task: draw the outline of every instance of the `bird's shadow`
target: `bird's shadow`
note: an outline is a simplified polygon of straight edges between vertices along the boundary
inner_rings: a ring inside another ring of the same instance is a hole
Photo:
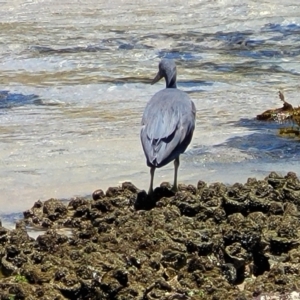
[[[138,192],[136,200],[134,204],[134,208],[137,210],[150,210],[154,208],[159,200],[160,200],[164,197],[168,198],[173,196],[176,194],[170,189],[170,185],[167,183],[162,183],[160,187],[155,188],[152,194],[147,194],[145,190]]]

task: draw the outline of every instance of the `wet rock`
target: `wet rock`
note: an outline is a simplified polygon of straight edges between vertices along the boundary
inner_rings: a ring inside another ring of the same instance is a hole
[[[48,218],[52,221],[58,220],[60,218],[65,216],[67,212],[67,209],[65,205],[60,201],[56,199],[50,199],[46,201],[45,200],[43,207],[43,214],[46,214]]]
[[[138,193],[138,191],[139,191],[137,187],[135,186],[130,182],[125,182],[123,183],[122,184],[122,188],[123,190],[127,190],[131,192],[132,193]]]
[[[248,212],[249,208],[249,194],[251,189],[246,186],[244,186],[241,184],[236,183],[230,188],[228,190],[223,196],[224,200],[224,204],[223,205],[227,215],[238,212],[245,214]]]
[[[175,202],[177,199],[176,205],[179,209],[182,215],[184,215],[189,217],[193,217],[197,215],[200,211],[201,210],[201,206],[199,202],[190,199],[187,197],[183,197],[180,193],[182,192],[178,192],[175,197]]]
[[[5,244],[8,240],[8,236],[9,230],[3,227],[0,227],[0,244]]]
[[[228,281],[229,282],[233,284],[236,282],[237,278],[237,272],[236,268],[233,264],[227,263],[222,266],[222,272],[224,276],[225,276]]]
[[[78,279],[78,278],[73,270],[73,272],[66,268],[59,268],[54,275],[54,287],[62,292],[62,294],[68,297],[69,298],[76,298],[79,293],[81,288],[81,284]]]
[[[38,249],[45,251],[51,252],[55,252],[61,244],[63,244],[67,242],[68,241],[68,237],[67,236],[58,234],[55,230],[48,230],[45,234],[41,235],[38,236],[36,241]]]
[[[98,200],[102,198],[104,198],[105,195],[102,189],[97,189],[99,190],[94,191],[92,195],[93,200]]]
[[[278,189],[282,188],[283,187],[285,182],[285,178],[279,175],[275,172],[271,172],[265,179],[273,188]]]
[[[60,200],[52,198],[44,202],[37,201],[31,209],[23,212],[24,218],[24,222],[27,226],[31,226],[35,227],[38,226],[46,228],[51,228],[55,223],[55,227],[62,226],[61,221],[67,216],[68,210],[67,208]]]
[[[121,187],[109,188],[106,193],[98,189],[91,197],[78,197],[70,199],[68,206],[55,198],[45,202],[37,201],[32,208],[24,212],[24,219],[19,221],[15,229],[10,231],[0,226],[0,263],[1,267],[0,290],[0,299],[9,299],[10,295],[17,299],[181,299],[251,299],[271,292],[285,294],[300,286],[300,249],[299,238],[300,218],[299,203],[300,183],[294,172],[281,176],[273,172],[263,180],[251,178],[244,184],[237,183],[229,187],[221,183],[208,184],[199,180],[197,186],[180,184],[177,193],[172,193],[170,183],[164,183],[156,189],[151,197],[129,182],[124,182]],[[35,241],[27,233],[31,228],[45,229]],[[68,236],[61,231],[66,226],[72,229]]]
[[[261,231],[265,228],[267,227],[268,216],[265,214],[261,212],[253,212],[249,214],[247,218],[251,221],[255,223],[258,227],[258,230]],[[234,223],[233,221],[232,226]]]
[[[167,249],[163,251],[162,255],[161,264],[165,267],[169,267],[175,269],[180,269],[186,265],[186,255],[183,253],[176,251]]]
[[[240,243],[233,243],[225,248],[226,258],[232,264],[233,264],[236,269],[238,269],[244,267],[246,263],[250,262],[251,258],[251,254],[250,254],[244,249]]]
[[[273,202],[268,203],[268,207],[270,215],[271,214],[278,215],[282,215],[284,211],[283,204],[279,202],[271,201]]]
[[[105,195],[107,196],[105,197],[111,197],[118,196],[122,194],[123,189],[119,187],[109,187],[108,190],[107,190]]]

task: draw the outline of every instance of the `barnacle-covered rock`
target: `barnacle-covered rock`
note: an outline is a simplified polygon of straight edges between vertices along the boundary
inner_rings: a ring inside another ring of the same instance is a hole
[[[283,185],[284,186],[286,179],[282,176],[278,174],[275,172],[271,172],[265,179],[265,181],[275,189],[282,189]]]
[[[249,194],[251,189],[246,186],[245,186],[241,184],[237,183],[227,190],[227,192],[223,195],[224,201],[223,206],[227,214],[237,213],[235,212],[247,213],[249,208]]]
[[[258,246],[261,240],[261,231],[259,226],[249,218],[241,219],[241,213],[236,216],[236,221],[229,224],[223,226],[223,236],[225,245],[230,245],[236,242],[238,242],[244,247],[250,251],[251,250]]]
[[[236,269],[238,269],[245,266],[246,263],[250,262],[251,258],[252,258],[250,253],[249,253],[244,249],[240,243],[233,243],[225,248],[225,252],[227,257],[226,260],[233,264]]]
[[[258,230],[261,231],[267,226],[267,224],[268,216],[265,214],[261,212],[251,212],[247,217],[247,219],[251,220],[253,222],[258,226]]]
[[[151,197],[127,181],[119,187],[109,188],[106,193],[97,189],[92,196],[71,198],[69,202],[52,199],[45,202],[37,201],[32,208],[24,212],[24,219],[19,221],[13,231],[0,227],[0,299],[33,299],[149,299],[250,299],[261,296],[280,295],[290,296],[289,292],[300,288],[300,223],[299,199],[300,185],[297,176],[291,172],[284,177],[273,172],[263,180],[251,178],[244,184],[239,183],[229,186],[219,183],[207,184],[200,180],[196,186],[179,184],[178,193],[172,193],[170,183],[162,183]],[[29,237],[27,230],[43,229],[35,240]],[[62,227],[69,227],[68,232],[63,231]]]

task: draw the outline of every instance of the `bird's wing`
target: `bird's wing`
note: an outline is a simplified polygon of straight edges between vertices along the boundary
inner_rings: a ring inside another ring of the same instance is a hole
[[[148,161],[152,164],[157,165],[172,159],[172,157],[184,152],[187,145],[183,148],[180,148],[181,143],[183,143],[189,135],[193,133],[195,122],[195,114],[193,102],[188,97],[185,93],[174,93],[174,95],[169,92],[165,94],[162,91],[153,96],[153,97],[149,102],[145,110],[142,122],[141,138],[143,147]]]
[[[178,108],[167,105],[166,106],[166,102],[162,102],[160,106],[159,103],[153,103],[149,107],[149,111],[152,111],[146,116],[144,124],[146,125],[146,132],[149,139],[154,140],[160,140],[168,137],[173,133],[177,126],[179,118]]]

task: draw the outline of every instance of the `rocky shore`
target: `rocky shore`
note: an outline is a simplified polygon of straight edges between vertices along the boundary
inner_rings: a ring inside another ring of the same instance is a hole
[[[0,226],[0,299],[123,299],[159,299],[166,300],[181,299],[299,299],[300,283],[300,223],[300,180],[291,172],[284,176],[272,173],[263,180],[250,179],[244,184],[239,183],[229,186],[219,183],[209,185],[201,181],[196,185],[179,185],[179,191],[174,195],[169,189],[169,184],[165,183],[155,190],[153,199],[149,199],[146,194],[130,183],[125,183],[120,187],[110,188],[105,192],[97,189],[90,198],[74,198],[68,203],[55,199],[35,202],[32,208],[24,212],[24,218],[18,221],[13,231]],[[43,230],[36,240],[29,236],[28,231],[34,228]]]

